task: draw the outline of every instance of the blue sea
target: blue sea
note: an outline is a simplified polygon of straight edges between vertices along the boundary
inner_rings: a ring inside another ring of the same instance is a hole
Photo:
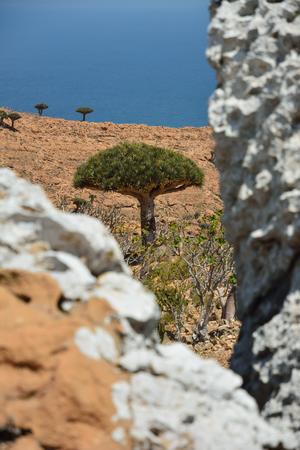
[[[33,112],[35,103],[46,102],[49,106],[46,115],[71,119],[81,119],[74,109],[81,106],[89,106],[96,111],[88,117],[89,121],[111,121],[117,123],[139,123],[177,127],[184,126],[202,126],[207,124],[207,103],[215,85],[215,77],[205,58],[205,50],[207,42],[208,10],[208,0],[19,0],[0,0],[0,105],[20,111]]]

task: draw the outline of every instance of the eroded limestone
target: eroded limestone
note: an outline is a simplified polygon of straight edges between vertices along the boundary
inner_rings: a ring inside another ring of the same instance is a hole
[[[208,56],[217,73],[218,86],[210,102],[210,121],[214,129],[216,141],[216,162],[221,174],[221,189],[225,207],[225,223],[228,238],[235,247],[236,262],[239,284],[239,313],[243,323],[241,334],[232,362],[232,368],[244,377],[244,386],[257,400],[264,417],[281,430],[291,432],[296,439],[295,450],[300,448],[299,389],[296,385],[300,375],[300,355],[299,351],[300,331],[299,310],[300,293],[299,289],[300,191],[300,0],[232,0],[212,1],[212,19],[209,31],[210,38]]]

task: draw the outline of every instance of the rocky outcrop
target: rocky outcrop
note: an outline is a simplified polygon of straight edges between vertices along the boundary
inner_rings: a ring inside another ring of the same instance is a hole
[[[225,223],[228,237],[234,246],[239,284],[239,313],[243,323],[241,334],[232,361],[232,368],[243,377],[245,388],[256,398],[265,418],[278,429],[291,431],[296,439],[293,449],[300,449],[300,263],[299,253],[300,223],[300,10],[300,0],[214,0],[211,5],[212,19],[209,32],[210,38],[208,57],[217,73],[218,85],[210,104],[210,121],[214,129],[217,144],[216,161],[221,173],[221,189],[225,207]]]
[[[165,450],[239,450],[243,447],[252,450],[289,448],[289,438],[278,432],[259,417],[257,406],[252,398],[241,389],[241,378],[212,361],[202,360],[181,344],[165,346],[158,344],[156,326],[159,314],[153,295],[132,279],[115,242],[100,223],[90,218],[62,213],[53,208],[40,188],[20,179],[7,169],[0,169],[0,321],[1,325],[0,354],[0,445],[11,450],[23,449],[94,450],[104,449]]]

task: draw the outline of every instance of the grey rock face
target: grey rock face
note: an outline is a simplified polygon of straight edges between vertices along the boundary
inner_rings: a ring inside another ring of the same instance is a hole
[[[221,173],[221,187],[225,208],[225,223],[228,239],[234,244],[239,284],[239,313],[243,323],[241,334],[232,362],[232,368],[243,377],[246,389],[256,398],[264,416],[279,429],[291,431],[296,440],[293,448],[300,449],[300,255],[299,251],[300,237],[300,0],[224,0],[220,2],[213,1],[211,7],[212,19],[209,31],[210,39],[208,57],[217,74],[218,86],[210,102],[210,121],[214,129],[217,144],[216,161]]]
[[[100,223],[87,217],[75,215],[66,215],[56,210],[49,202],[41,189],[19,178],[8,169],[0,169],[0,268],[21,269],[32,272],[45,272],[57,280],[65,296],[69,296],[68,308],[72,308],[74,299],[85,301],[92,297],[100,302],[107,302],[113,310],[106,319],[120,322],[123,330],[116,336],[104,330],[102,321],[91,329],[79,326],[74,335],[75,347],[86,357],[96,362],[103,360],[112,365],[118,379],[109,386],[116,412],[111,419],[115,426],[112,437],[123,449],[128,437],[132,443],[132,450],[249,450],[283,449],[292,448],[288,437],[270,425],[260,417],[256,403],[241,387],[242,378],[212,361],[202,360],[182,344],[176,344],[165,346],[158,343],[156,328],[159,314],[154,295],[130,277],[116,242]],[[273,342],[272,328],[267,338]],[[294,383],[298,382],[296,373]]]
[[[113,393],[117,410],[117,420],[132,420],[131,435],[135,444],[134,450],[162,449],[175,450],[237,450],[244,448],[253,450],[290,448],[288,438],[280,442],[280,433],[259,418],[256,402],[240,388],[240,377],[218,366],[217,362],[199,359],[196,355],[180,343],[167,346],[159,345],[151,350],[131,352],[120,359],[120,366],[133,374],[129,382],[122,382],[115,385]]]

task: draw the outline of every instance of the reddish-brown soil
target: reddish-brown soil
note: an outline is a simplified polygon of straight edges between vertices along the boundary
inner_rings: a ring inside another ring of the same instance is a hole
[[[193,214],[197,210],[211,212],[221,207],[221,203],[218,193],[218,174],[211,160],[211,156],[214,146],[211,129],[207,127],[199,128],[183,128],[179,129],[162,127],[153,127],[142,125],[120,125],[109,123],[94,123],[62,120],[22,113],[22,119],[16,122],[17,131],[13,132],[7,128],[0,128],[0,165],[12,168],[23,176],[34,182],[42,185],[51,199],[58,207],[63,202],[69,202],[74,196],[88,198],[90,192],[74,189],[72,185],[73,176],[76,168],[90,156],[98,151],[109,147],[122,141],[144,142],[174,149],[193,159],[203,169],[205,176],[205,186],[201,189],[191,188],[179,193],[162,196],[157,199],[157,213],[160,219],[181,217],[184,212]],[[113,205],[121,207],[123,211],[133,218],[138,218],[137,204],[133,198],[116,194],[99,192],[96,197],[102,205],[109,207]]]
[[[114,364],[101,359],[87,358],[79,351],[74,338],[77,331],[82,327],[92,331],[96,324],[105,330],[119,346],[121,329],[119,324],[113,324],[111,318],[115,313],[106,302],[93,299],[86,303],[80,302],[67,316],[58,309],[58,302],[62,294],[55,280],[47,275],[14,270],[0,270],[0,320],[1,324],[0,373],[0,426],[2,433],[0,440],[6,442],[0,449],[13,450],[38,450],[47,449],[74,450],[117,450],[121,448],[113,439],[111,434],[118,425],[111,419],[116,413],[111,394],[113,385],[128,378],[127,374],[117,370]],[[9,430],[20,430],[20,435],[16,434],[9,439]],[[133,447],[128,442],[123,448],[128,450]],[[22,430],[26,436],[22,437]]]

